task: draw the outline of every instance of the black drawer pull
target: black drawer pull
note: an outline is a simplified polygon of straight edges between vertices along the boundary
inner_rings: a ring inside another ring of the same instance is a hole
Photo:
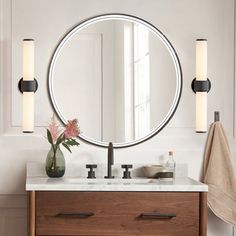
[[[95,215],[94,214],[93,212],[62,212],[58,214],[57,213],[56,217],[65,218],[88,218]]]
[[[139,217],[142,219],[147,220],[153,220],[157,219],[155,220],[164,219],[171,219],[177,216],[175,215],[177,214],[166,214],[150,213],[141,213]]]

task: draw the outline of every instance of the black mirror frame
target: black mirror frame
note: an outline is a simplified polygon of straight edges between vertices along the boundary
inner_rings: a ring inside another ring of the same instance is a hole
[[[100,20],[109,19],[126,19],[137,23],[141,23],[148,27],[151,31],[159,37],[165,45],[170,53],[174,63],[176,72],[177,80],[177,86],[174,100],[172,104],[171,108],[166,116],[162,122],[154,129],[147,135],[142,138],[136,140],[131,142],[123,143],[113,143],[114,148],[124,148],[133,146],[144,142],[150,139],[159,133],[169,122],[172,118],[176,111],[181,97],[183,84],[183,78],[181,65],[177,54],[174,48],[170,42],[164,34],[152,24],[138,17],[132,15],[116,13],[112,13],[110,14],[105,14],[96,16],[85,20],[81,22],[71,29],[60,41],[57,45],[51,57],[48,69],[47,80],[47,86],[49,99],[52,107],[55,113],[61,122],[65,125],[67,122],[63,116],[58,108],[54,95],[53,90],[53,79],[52,81],[54,67],[57,57],[60,51],[63,47],[67,40],[71,37],[77,32],[87,25]],[[90,144],[98,146],[107,148],[110,142],[103,142],[92,139],[82,134],[78,136],[82,140]]]

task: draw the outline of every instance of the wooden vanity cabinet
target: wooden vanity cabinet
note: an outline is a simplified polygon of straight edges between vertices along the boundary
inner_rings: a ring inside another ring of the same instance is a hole
[[[117,235],[134,236],[138,235],[147,236],[198,236],[206,236],[206,193],[194,192],[76,192],[38,191],[36,192],[29,192],[29,236],[43,235],[84,236],[119,236]]]

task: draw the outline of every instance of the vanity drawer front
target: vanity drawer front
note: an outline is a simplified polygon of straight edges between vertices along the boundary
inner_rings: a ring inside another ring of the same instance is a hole
[[[167,192],[36,192],[36,235],[125,235],[129,236],[136,235],[146,235],[151,236],[157,235],[192,236],[199,235],[199,193]]]

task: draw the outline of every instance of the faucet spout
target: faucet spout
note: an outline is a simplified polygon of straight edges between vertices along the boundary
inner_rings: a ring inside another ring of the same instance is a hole
[[[114,153],[113,146],[112,142],[109,142],[108,149],[108,155],[107,170],[107,176],[104,177],[107,178],[114,178],[114,176],[112,176],[112,166],[114,163]]]
[[[113,146],[112,142],[109,142],[108,151],[108,161],[110,161],[110,164],[113,165],[114,163],[114,153]]]

